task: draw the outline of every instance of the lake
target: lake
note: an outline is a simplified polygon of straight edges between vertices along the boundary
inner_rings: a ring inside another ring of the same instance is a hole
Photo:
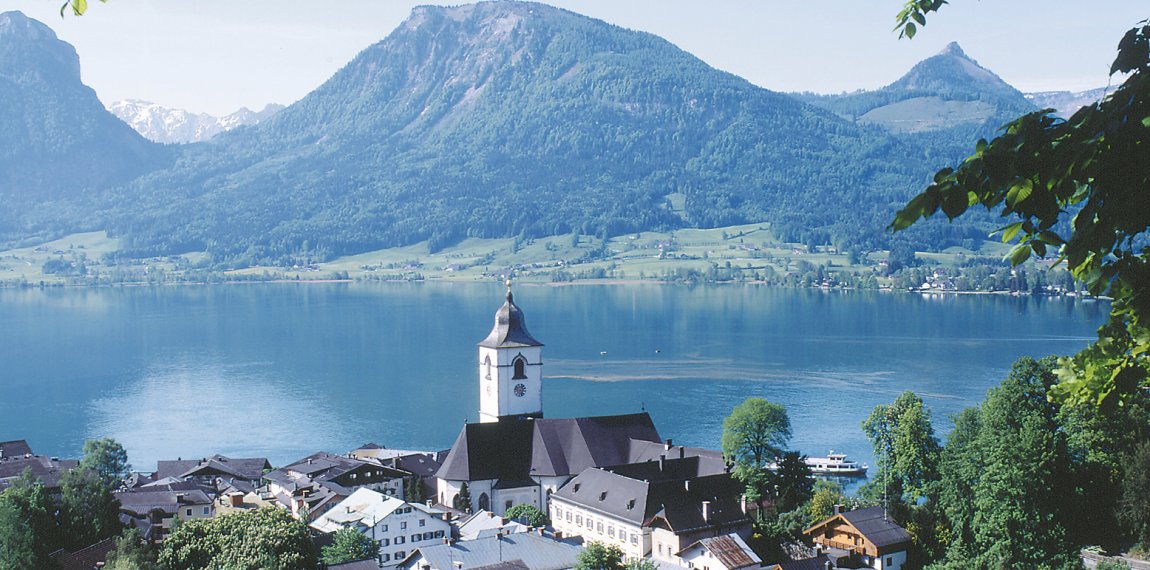
[[[196,286],[0,290],[0,440],[25,439],[40,454],[78,457],[84,438],[111,436],[124,444],[136,469],[151,471],[157,460],[211,455],[266,456],[278,465],[318,450],[345,452],[369,441],[404,450],[449,448],[464,421],[478,421],[477,343],[488,334],[504,291],[497,285],[437,283],[281,283]],[[748,395],[785,404],[793,426],[792,447],[816,456],[833,449],[873,464],[872,451],[858,426],[875,405],[892,401],[903,389],[918,392],[932,411],[937,431],[947,432],[950,415],[980,402],[1018,357],[1073,353],[1088,344],[1109,309],[1105,302],[991,295],[927,296],[899,293],[781,289],[747,285],[696,287],[650,284],[552,286],[520,284],[514,291],[532,334],[544,344],[544,414],[550,418],[649,411],[662,436],[687,445],[718,448],[723,418]]]

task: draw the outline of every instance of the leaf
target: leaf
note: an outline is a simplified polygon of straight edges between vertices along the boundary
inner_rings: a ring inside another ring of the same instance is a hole
[[[1022,227],[1023,223],[1021,222],[1017,222],[999,229],[995,233],[1001,231],[1003,234],[1001,239],[1004,244],[1010,241],[1018,234]]]
[[[1031,248],[1027,245],[1021,244],[1013,248],[1010,254],[1010,262],[1012,266],[1017,266],[1025,262],[1031,256]]]
[[[925,15],[921,12],[913,12],[911,15],[914,20],[920,25],[925,26],[926,22]]]
[[[1011,187],[1006,196],[1006,201],[1008,205],[1012,207],[1028,198],[1033,193],[1033,184],[1031,180],[1026,179]]]
[[[913,39],[916,33],[916,27],[914,23],[908,22],[905,27],[903,32],[908,39]]]

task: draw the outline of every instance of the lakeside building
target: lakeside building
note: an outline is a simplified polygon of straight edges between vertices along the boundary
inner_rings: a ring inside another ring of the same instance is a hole
[[[731,477],[722,459],[694,456],[587,469],[551,496],[550,517],[555,530],[566,535],[577,535],[620,548],[628,558],[650,557],[658,561],[690,568],[690,562],[729,543],[700,542],[709,539],[727,536],[731,544],[739,544],[750,535],[752,523],[742,496],[744,485]]]
[[[447,512],[419,503],[412,503],[365,488],[360,488],[314,521],[308,526],[322,533],[333,533],[345,527],[353,528],[379,542],[378,564],[381,568],[394,566],[404,559],[412,550],[420,546],[441,542],[452,535]]]
[[[360,459],[323,452],[317,452],[291,464],[268,472],[263,477],[267,484],[268,496],[282,507],[306,522],[312,521],[359,489],[367,489],[402,499],[404,495],[404,480],[410,473],[384,466],[377,460]]]
[[[77,467],[80,461],[67,459],[62,460],[56,457],[49,457],[34,454],[31,448],[24,439],[0,442],[0,492],[8,487],[27,470],[34,477],[41,482],[50,495],[60,495],[60,480],[65,473]]]
[[[469,541],[448,543],[421,547],[411,552],[397,567],[403,570],[472,570],[476,569],[493,570],[565,570],[575,566],[581,547],[573,542],[546,537],[538,531],[506,535],[502,535]]]
[[[837,567],[857,568],[863,566],[877,570],[901,570],[907,563],[907,552],[911,544],[911,537],[907,531],[889,519],[882,507],[877,506],[845,512],[836,512],[833,516],[817,523],[804,531],[805,535],[821,549],[823,554]]]

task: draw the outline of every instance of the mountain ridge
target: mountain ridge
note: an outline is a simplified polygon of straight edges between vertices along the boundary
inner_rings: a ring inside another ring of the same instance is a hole
[[[154,142],[167,144],[200,142],[208,140],[217,134],[237,127],[260,123],[286,107],[272,102],[259,111],[253,111],[245,107],[227,115],[217,116],[206,113],[197,113],[136,99],[127,99],[108,104],[107,110],[122,120],[146,138]]]

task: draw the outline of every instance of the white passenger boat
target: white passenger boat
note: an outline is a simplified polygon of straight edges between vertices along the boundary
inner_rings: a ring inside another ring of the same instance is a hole
[[[864,476],[869,466],[855,461],[847,459],[845,454],[836,453],[832,450],[826,457],[807,457],[805,461],[813,474],[819,475]]]

